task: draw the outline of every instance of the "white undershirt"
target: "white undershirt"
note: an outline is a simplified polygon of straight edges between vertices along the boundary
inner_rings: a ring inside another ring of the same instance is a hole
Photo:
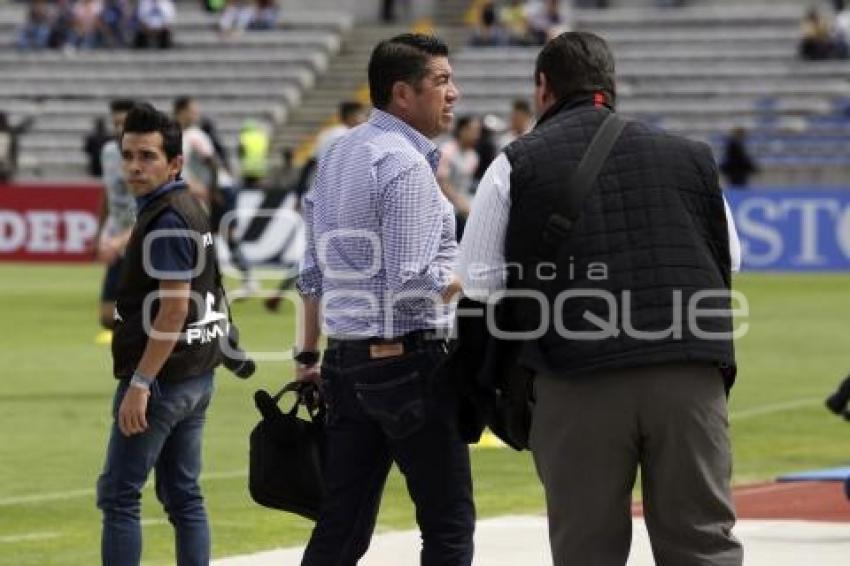
[[[474,300],[485,302],[491,294],[506,288],[504,246],[510,208],[510,187],[511,165],[505,154],[501,152],[487,169],[478,186],[460,245],[457,273],[462,282],[464,294]],[[741,246],[731,211],[724,197],[730,249],[731,271],[738,272],[741,264]]]

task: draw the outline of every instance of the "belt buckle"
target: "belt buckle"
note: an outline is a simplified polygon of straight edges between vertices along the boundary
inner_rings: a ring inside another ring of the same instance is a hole
[[[381,343],[371,344],[369,347],[370,359],[380,359],[400,356],[404,354],[404,346],[403,342],[395,342],[393,343]]]

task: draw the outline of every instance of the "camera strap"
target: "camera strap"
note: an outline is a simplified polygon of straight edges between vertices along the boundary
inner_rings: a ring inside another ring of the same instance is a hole
[[[215,282],[218,289],[221,292],[223,304],[226,308],[228,323],[231,328],[233,325],[230,302],[223,284],[223,279],[217,254],[216,251],[215,260]]]

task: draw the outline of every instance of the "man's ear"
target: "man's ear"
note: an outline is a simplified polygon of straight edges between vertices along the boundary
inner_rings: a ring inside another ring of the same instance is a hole
[[[542,99],[545,104],[551,102],[552,94],[548,80],[544,73],[540,72],[538,76]]]
[[[413,87],[404,81],[397,81],[392,85],[391,96],[391,103],[395,105],[400,110],[406,111],[411,105],[411,99],[413,94]]]
[[[178,155],[171,159],[169,163],[169,177],[173,180],[179,175],[183,168],[184,163],[184,159],[183,155]]]

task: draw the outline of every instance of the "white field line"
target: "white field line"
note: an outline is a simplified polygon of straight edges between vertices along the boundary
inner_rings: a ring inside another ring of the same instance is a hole
[[[80,489],[56,492],[9,497],[0,499],[0,507],[33,503],[39,503],[94,496],[96,491],[92,488]],[[218,472],[202,473],[201,482],[235,478],[240,477],[247,477],[247,470],[243,469],[241,470],[235,470]],[[148,482],[145,487],[147,489],[153,487],[153,482]]]
[[[800,408],[819,405],[823,403],[823,399],[817,398],[806,398],[797,400],[754,407],[733,412],[729,414],[730,421],[742,420],[769,414],[788,411]]]
[[[755,407],[733,412],[729,415],[730,421],[738,421],[769,414],[788,411],[804,407],[819,405],[823,400],[812,398],[798,400]],[[95,490],[90,488],[48,493],[36,494],[4,498],[0,498],[0,507],[33,503],[39,503],[93,496]],[[243,477],[247,477],[247,469],[218,472],[202,473],[201,482],[207,481]],[[146,487],[150,487],[150,482]]]
[[[33,532],[17,535],[12,535],[0,536],[0,544],[17,543],[19,542],[36,541],[58,538],[60,534],[56,532]]]

